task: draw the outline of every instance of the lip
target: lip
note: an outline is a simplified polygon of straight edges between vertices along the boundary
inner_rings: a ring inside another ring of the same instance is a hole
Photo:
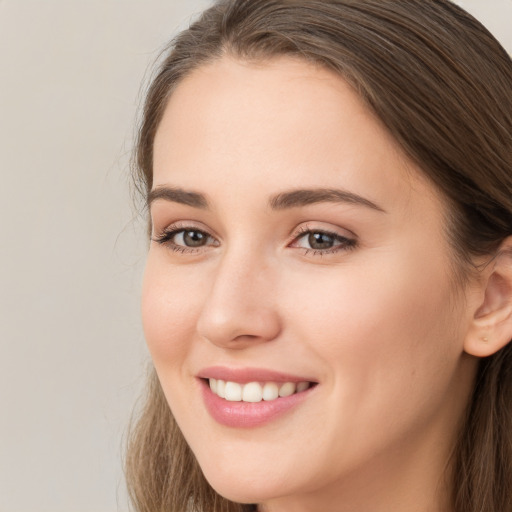
[[[219,423],[225,426],[235,428],[252,428],[264,425],[274,421],[295,409],[308,398],[317,386],[313,386],[304,391],[285,397],[281,397],[271,401],[262,401],[257,403],[228,401],[218,396],[211,391],[207,379],[211,378],[237,382],[241,384],[252,382],[302,382],[306,381],[318,384],[314,380],[304,377],[300,377],[265,369],[251,368],[238,369],[222,367],[210,367],[199,372],[197,376],[206,408],[212,418]]]
[[[213,378],[245,384],[251,382],[292,382],[296,383],[305,381],[310,382],[317,383],[317,381],[307,376],[298,376],[268,369],[247,367],[245,368],[231,368],[219,366],[213,366],[201,370],[197,375],[198,378],[203,379]]]

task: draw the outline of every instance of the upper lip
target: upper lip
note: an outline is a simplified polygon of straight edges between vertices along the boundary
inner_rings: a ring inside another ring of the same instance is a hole
[[[299,376],[269,369],[248,367],[240,368],[234,368],[219,366],[213,366],[201,370],[197,375],[198,378],[207,379],[213,378],[214,379],[240,383],[259,382],[292,382],[296,383],[301,382],[317,382],[306,376]]]

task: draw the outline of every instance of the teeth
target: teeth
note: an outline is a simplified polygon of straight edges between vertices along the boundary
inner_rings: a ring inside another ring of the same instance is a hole
[[[272,382],[263,383],[255,382],[244,384],[218,379],[209,379],[209,384],[211,391],[219,397],[224,398],[228,401],[241,401],[255,403],[263,401],[261,400],[270,401],[274,400],[280,397],[286,397],[307,390],[310,386],[310,382],[298,382],[300,383],[288,382],[279,384]]]
[[[296,389],[296,385],[295,383],[287,382],[282,385],[279,389],[279,396],[282,397],[286,397],[291,395],[295,393]]]
[[[279,389],[276,383],[266,383],[263,388],[263,398],[265,401],[269,401],[277,399],[279,395]]]
[[[225,398],[225,381],[219,379],[218,381],[217,379],[216,389],[217,387],[216,393],[219,397],[224,398]]]
[[[263,398],[263,390],[261,385],[257,382],[253,382],[243,385],[243,391],[242,400],[246,402],[260,402]]]
[[[297,391],[298,393],[304,391],[309,388],[309,382],[299,382],[297,385]]]
[[[229,401],[242,401],[242,386],[238,383],[227,381],[225,387],[225,399]]]

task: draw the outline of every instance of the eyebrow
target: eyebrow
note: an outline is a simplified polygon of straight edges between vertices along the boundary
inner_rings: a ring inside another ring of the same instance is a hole
[[[187,191],[181,188],[164,186],[160,186],[148,192],[147,201],[147,205],[150,206],[156,200],[161,199],[186,205],[202,209],[209,209],[208,201],[204,195],[196,192]]]
[[[269,207],[274,210],[281,210],[327,202],[332,203],[339,203],[359,205],[381,212],[385,213],[384,209],[370,200],[354,193],[344,190],[328,188],[315,188],[313,189],[296,189],[283,192],[269,198]],[[154,202],[159,199],[178,203],[201,209],[210,209],[209,203],[205,195],[197,192],[189,191],[177,187],[159,186],[149,192],[147,199],[148,207]]]
[[[271,209],[279,210],[309,205],[323,202],[353,204],[370,208],[380,212],[385,213],[384,209],[370,200],[354,193],[345,190],[326,188],[317,188],[313,189],[301,189],[284,192],[272,197],[269,202]]]

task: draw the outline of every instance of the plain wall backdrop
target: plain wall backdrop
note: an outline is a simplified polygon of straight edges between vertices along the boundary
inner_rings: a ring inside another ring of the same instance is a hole
[[[188,23],[190,17],[211,3],[206,0],[0,0],[0,414],[0,512],[125,512],[128,508],[121,467],[123,435],[133,406],[143,386],[148,358],[141,329],[138,301],[145,248],[145,223],[137,217],[130,198],[128,162],[141,83],[165,42]],[[512,51],[512,0],[460,0],[460,4],[473,13]]]

